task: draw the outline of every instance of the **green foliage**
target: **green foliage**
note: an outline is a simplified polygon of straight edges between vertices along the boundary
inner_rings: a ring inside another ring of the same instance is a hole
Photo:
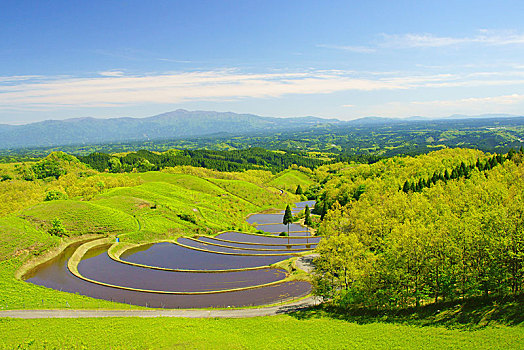
[[[295,194],[300,195],[304,194],[303,193],[303,191],[300,185],[301,184],[299,184],[296,189]]]
[[[515,153],[510,161],[501,155],[491,156],[463,150],[437,152],[416,158],[390,159],[371,165],[361,165],[349,171],[343,169],[333,172],[334,176],[326,181],[323,194],[325,204],[329,199],[333,203],[318,231],[327,236],[316,249],[320,252],[318,273],[315,278],[315,289],[318,294],[362,305],[376,307],[399,307],[414,306],[431,301],[452,300],[461,297],[498,294],[503,295],[520,293],[524,287],[524,196],[524,165]],[[366,184],[366,192],[357,200],[349,200],[340,205],[360,184]],[[443,167],[453,169],[450,179],[433,181],[429,174],[445,173]],[[417,181],[398,181],[407,178],[419,178]]]
[[[50,190],[52,191],[48,191],[45,196],[44,201],[61,200],[69,199],[68,198],[68,196],[60,191],[56,190]]]
[[[283,218],[283,223],[284,225],[288,225],[293,222],[293,217],[292,212],[290,208],[289,203],[286,207],[285,212]]]
[[[321,207],[320,216],[320,220],[323,221],[328,211],[328,206],[327,201],[324,200]]]
[[[308,168],[314,168],[324,163],[324,161],[309,157],[306,153],[296,152],[277,152],[269,151],[259,148],[250,148],[243,150],[223,151],[201,150],[190,150],[178,151],[170,150],[163,153],[156,153],[145,150],[140,150],[136,152],[131,152],[121,156],[96,152],[86,156],[79,156],[80,160],[98,171],[122,172],[129,172],[133,171],[144,172],[163,169],[167,167],[182,166],[193,166],[229,172],[234,171],[242,171],[250,169],[266,169],[276,172],[284,170],[294,164],[300,166]]]
[[[305,206],[304,217],[304,224],[307,226],[311,226],[312,224],[312,222],[310,210],[308,205]]]
[[[0,182],[4,181],[8,181],[13,179],[13,177],[11,175],[7,174],[2,174],[0,177]]]
[[[61,220],[57,218],[55,218],[52,222],[52,226],[48,231],[49,234],[60,237],[67,237],[69,236],[67,232],[67,231],[63,225]]]
[[[193,224],[197,224],[196,219],[197,218],[193,215],[187,214],[177,214],[178,217],[183,220],[189,222]]]
[[[62,167],[58,161],[54,160],[43,160],[38,162],[32,166],[32,170],[34,175],[36,179],[42,179],[50,177],[54,177],[57,179],[62,175],[66,175],[66,170]]]

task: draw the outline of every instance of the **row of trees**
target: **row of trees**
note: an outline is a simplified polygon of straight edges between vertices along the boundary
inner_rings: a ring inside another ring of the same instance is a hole
[[[502,155],[495,155],[483,162],[478,158],[475,164],[467,165],[463,162],[458,166],[452,169],[451,174],[446,168],[444,172],[434,172],[430,178],[426,179],[422,178],[417,181],[412,181],[406,180],[401,188],[405,193],[412,192],[419,192],[424,188],[428,188],[437,183],[437,181],[445,181],[457,179],[464,177],[468,179],[472,171],[475,168],[481,171],[490,170],[499,164],[501,164],[507,159],[512,159],[516,154],[514,150],[511,150],[506,157]]]
[[[522,154],[513,154],[506,157],[511,160],[489,170],[481,170],[476,166],[469,170],[469,176],[439,182],[418,192],[405,192],[383,185],[392,179],[374,178],[358,201],[354,200],[343,206],[336,202],[326,216],[318,232],[327,237],[317,246],[320,256],[316,262],[317,268],[314,280],[314,292],[324,297],[335,298],[341,305],[356,304],[374,307],[401,307],[418,305],[422,302],[446,300],[480,295],[520,293],[524,287],[524,167]]]
[[[100,153],[95,153],[85,156],[79,156],[80,160],[98,171],[107,171],[115,173],[136,171],[143,172],[177,166],[189,166],[200,167],[227,172],[243,171],[250,169],[266,169],[275,172],[285,170],[294,164],[312,169],[325,163],[323,160],[311,158],[307,154],[298,152],[277,152],[269,151],[259,148],[250,148],[245,150],[225,151],[199,150],[169,151],[162,153],[156,153],[145,150],[129,153],[123,156]]]

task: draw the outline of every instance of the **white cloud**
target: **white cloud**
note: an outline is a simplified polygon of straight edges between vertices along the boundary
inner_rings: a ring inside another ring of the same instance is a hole
[[[0,109],[15,108],[25,108],[86,107],[148,104],[177,103],[194,100],[215,100],[251,98],[267,98],[278,97],[288,94],[325,94],[340,91],[354,90],[367,91],[385,89],[404,89],[402,82],[354,78],[341,72],[332,71],[256,74],[243,74],[233,70],[223,70],[221,71],[211,71],[176,73],[141,76],[120,76],[119,72],[112,71],[102,77],[67,79],[54,78],[33,83],[24,83],[7,86],[0,86]]]
[[[99,75],[103,76],[112,77],[120,77],[124,75],[124,73],[123,71],[115,70],[110,70],[112,71],[107,71],[99,72]]]
[[[400,49],[423,48],[435,48],[471,44],[489,46],[524,45],[524,34],[511,31],[495,31],[483,29],[478,31],[477,35],[467,37],[460,37],[440,36],[430,33],[380,34],[379,39],[374,45],[362,46],[323,44],[318,45],[316,47],[340,50],[357,53],[373,53],[381,49]]]
[[[107,74],[84,78],[58,77],[19,78],[15,77],[0,77],[0,109],[6,113],[10,111],[45,111],[69,108],[154,106],[188,102],[206,101],[227,102],[249,99],[275,99],[291,95],[331,94],[350,91],[374,92],[377,103],[368,107],[343,103],[354,99],[339,100],[338,106],[360,115],[375,115],[398,116],[423,115],[433,116],[460,113],[468,114],[489,112],[514,113],[519,114],[517,107],[524,111],[524,104],[520,94],[507,95],[489,98],[476,98],[448,101],[397,102],[381,103],[387,91],[408,91],[412,92],[427,91],[435,97],[447,88],[483,88],[485,95],[490,95],[489,86],[513,87],[516,92],[524,91],[524,72],[520,70],[500,72],[482,71],[466,74],[438,74],[416,75],[403,72],[359,72],[332,70],[314,70],[291,72],[246,73],[233,69],[211,71],[179,72],[144,75],[121,75],[119,71],[111,71]]]
[[[519,45],[524,44],[524,34],[507,31],[498,31],[480,30],[478,35],[467,37],[454,37],[438,36],[428,33],[411,33],[398,35],[382,34],[383,41],[378,46],[389,48],[413,48],[436,47],[441,47],[468,44],[477,44],[494,46],[511,45]]]

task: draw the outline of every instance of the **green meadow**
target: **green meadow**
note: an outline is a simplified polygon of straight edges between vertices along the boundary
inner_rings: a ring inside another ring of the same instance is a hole
[[[501,326],[471,330],[451,329],[443,327],[418,327],[405,324],[393,324],[381,322],[359,323],[324,317],[300,319],[294,316],[284,315],[280,316],[240,319],[200,319],[152,318],[46,319],[28,320],[0,319],[0,328],[3,334],[10,334],[0,341],[0,348],[9,349],[17,348],[26,349],[99,349],[103,348],[118,349],[169,349],[173,348],[224,349],[385,349],[521,349],[524,341],[524,333],[522,328]]]

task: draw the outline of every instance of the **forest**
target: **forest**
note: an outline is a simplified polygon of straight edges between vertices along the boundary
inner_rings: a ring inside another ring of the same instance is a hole
[[[490,155],[477,150],[463,149],[447,149],[416,157],[394,157],[369,165],[333,164],[321,168],[316,173],[323,187],[319,195],[320,205],[330,207],[319,229],[319,233],[326,236],[317,249],[320,255],[316,262],[317,268],[314,279],[315,293],[343,307],[399,308],[479,296],[514,295],[521,293],[524,286],[524,153],[512,151],[504,155]]]
[[[252,169],[263,169],[277,172],[285,170],[293,164],[312,169],[326,162],[321,159],[316,159],[304,152],[278,152],[270,151],[260,148],[249,148],[244,150],[228,151],[196,150],[170,150],[159,154],[145,150],[141,150],[121,155],[112,155],[104,153],[95,153],[85,156],[79,156],[78,159],[99,171],[108,171],[112,173],[138,171],[138,172],[153,171],[175,166],[190,166],[199,167],[221,171],[240,171]]]

